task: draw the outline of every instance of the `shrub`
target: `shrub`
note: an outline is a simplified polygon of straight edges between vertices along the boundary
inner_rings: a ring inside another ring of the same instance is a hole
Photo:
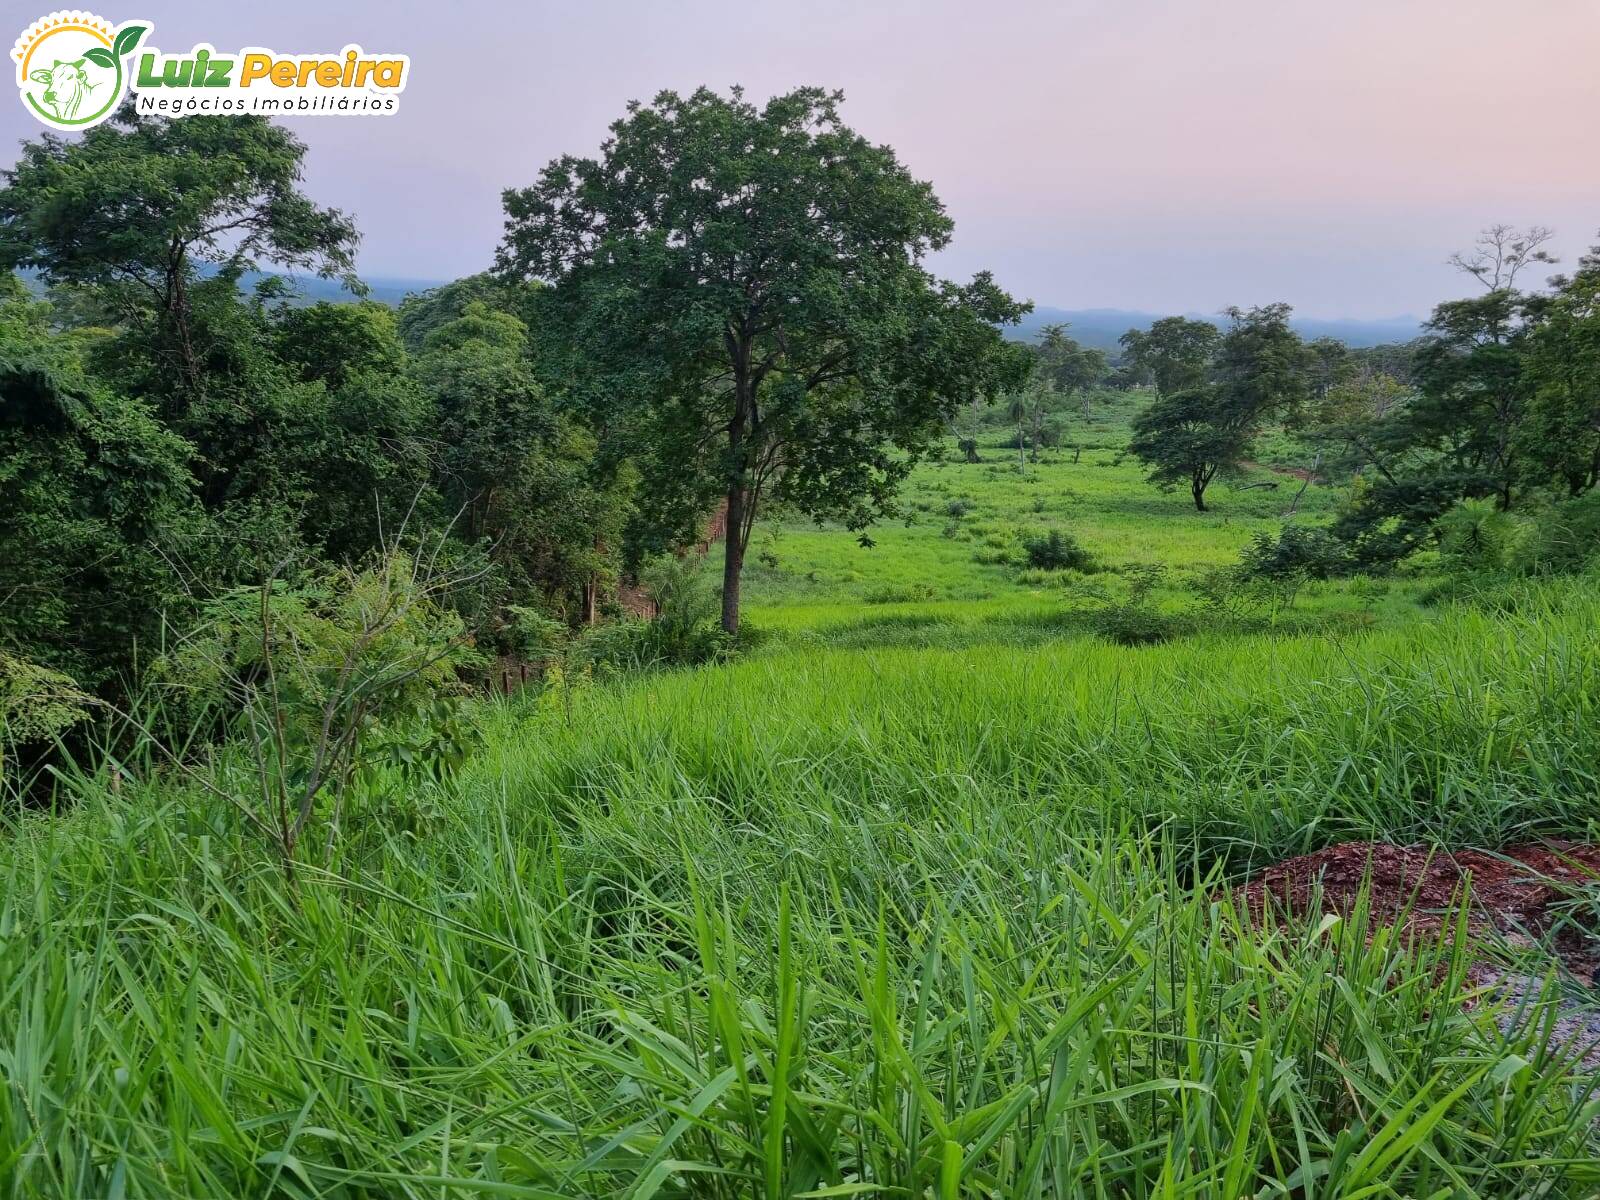
[[[1461,573],[1489,573],[1501,571],[1508,566],[1519,532],[1519,520],[1511,514],[1500,510],[1489,500],[1478,499],[1460,502],[1441,517],[1436,526],[1440,552],[1447,565]]]
[[[874,589],[866,593],[863,598],[864,603],[871,605],[918,602],[932,599],[937,596],[937,589],[925,583],[887,585]]]
[[[14,774],[15,763],[8,761],[22,747],[32,748],[51,744],[88,719],[94,699],[82,691],[70,677],[0,650],[0,784],[5,784],[8,774]]]
[[[1106,606],[1091,615],[1091,628],[1102,637],[1123,646],[1137,646],[1152,645],[1169,640],[1181,631],[1179,620],[1147,604],[1131,602]]]
[[[582,659],[603,671],[624,672],[666,666],[694,665],[726,658],[732,651],[732,641],[718,625],[719,603],[703,558],[696,555],[663,555],[640,568],[640,583],[658,607],[654,620],[627,619],[595,626],[578,639]]]
[[[974,502],[966,498],[956,498],[949,501],[945,506],[945,514],[952,518],[959,519],[975,511],[976,507]]]
[[[301,842],[316,823],[325,826],[331,847],[351,792],[382,765],[408,776],[440,777],[463,762],[472,736],[457,710],[465,688],[458,673],[477,661],[461,619],[447,601],[463,580],[428,572],[405,554],[391,551],[361,570],[346,568],[294,582],[273,576],[259,588],[237,588],[204,605],[202,622],[153,665],[151,681],[201,720],[214,719],[236,727],[255,773],[251,800],[232,799],[273,844],[291,877]]]
[[[630,619],[604,623],[586,630],[578,640],[576,649],[583,663],[603,674],[623,674],[667,667],[696,665],[726,659],[733,650],[732,639],[715,623],[703,623],[683,629],[664,626],[660,620]]]
[[[1046,534],[1025,539],[1024,546],[1029,566],[1037,569],[1054,570],[1071,569],[1085,572],[1093,569],[1093,558],[1070,535],[1059,529],[1052,529]]]
[[[1527,533],[1507,547],[1507,558],[1514,569],[1526,574],[1573,574],[1581,572],[1590,564],[1600,560],[1600,488],[1551,506],[1529,518]]]
[[[0,757],[9,743],[42,741],[55,738],[86,719],[93,701],[67,676],[0,650]]]
[[[1326,579],[1348,570],[1350,566],[1347,549],[1325,529],[1301,525],[1285,525],[1276,537],[1265,531],[1259,532],[1241,554],[1240,571],[1246,577],[1275,580],[1286,580],[1292,577]]]

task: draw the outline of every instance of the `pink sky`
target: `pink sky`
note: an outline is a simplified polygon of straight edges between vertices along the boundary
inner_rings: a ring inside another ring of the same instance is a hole
[[[354,212],[365,234],[361,268],[370,274],[450,278],[485,266],[500,234],[499,190],[531,181],[541,164],[561,152],[592,152],[626,101],[661,89],[742,83],[756,98],[806,82],[846,89],[846,118],[867,137],[894,145],[916,173],[932,180],[956,221],[956,241],[937,266],[953,276],[989,266],[1011,290],[1046,305],[1184,311],[1285,299],[1307,315],[1368,317],[1425,312],[1438,300],[1470,290],[1443,262],[1491,221],[1554,225],[1564,262],[1600,236],[1600,0],[1344,0],[1063,0],[1057,3],[829,0],[802,3],[604,0],[460,5],[286,0],[252,7],[147,2],[102,16],[154,20],[153,44],[172,52],[204,39],[225,50],[248,42],[290,53],[339,48],[347,42],[412,55],[412,79],[395,118],[291,120],[311,148],[307,184],[318,198]],[[33,136],[37,128],[14,103],[0,113],[0,138]]]

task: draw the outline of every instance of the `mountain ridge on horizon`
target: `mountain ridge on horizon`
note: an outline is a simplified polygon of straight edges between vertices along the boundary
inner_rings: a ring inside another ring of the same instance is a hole
[[[1065,323],[1071,336],[1086,346],[1116,352],[1119,338],[1130,329],[1148,329],[1155,321],[1174,314],[1222,325],[1226,319],[1222,315],[1190,312],[1179,314],[1107,307],[1069,309],[1048,305],[1038,305],[1015,326],[1003,330],[1007,338],[1018,341],[1036,341],[1045,325]],[[1293,317],[1290,325],[1306,339],[1330,337],[1357,348],[1412,340],[1422,334],[1422,320],[1409,314],[1384,319]],[[251,270],[242,274],[239,287],[250,292],[262,279],[277,276],[287,279],[298,292],[299,303],[350,302],[357,298],[338,280],[287,272]],[[367,298],[395,308],[409,295],[442,286],[449,281],[399,276],[371,275],[361,277],[368,288]],[[37,287],[36,272],[22,272]]]
[[[1168,316],[1180,315],[1222,326],[1226,319],[1223,315],[1192,312],[1177,314],[1110,308],[1065,309],[1047,305],[1038,305],[1017,325],[1004,331],[1011,340],[1031,341],[1038,337],[1045,326],[1056,323],[1066,323],[1069,334],[1083,345],[1108,350],[1118,349],[1118,338],[1130,329],[1146,330],[1156,321]],[[1422,320],[1409,314],[1384,318],[1345,318],[1291,317],[1290,325],[1307,340],[1330,337],[1357,348],[1410,341],[1422,335]]]

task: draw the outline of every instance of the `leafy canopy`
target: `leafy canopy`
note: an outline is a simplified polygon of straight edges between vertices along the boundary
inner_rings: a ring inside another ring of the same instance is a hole
[[[539,318],[569,352],[553,359],[569,395],[633,456],[654,462],[643,477],[652,494],[642,510],[662,535],[687,538],[718,495],[729,505],[723,623],[737,629],[739,567],[759,502],[775,499],[818,519],[837,518],[858,529],[889,509],[897,486],[958,405],[1019,378],[1025,364],[1000,339],[995,323],[1016,320],[1024,310],[982,273],[966,286],[935,279],[922,265],[926,254],[948,244],[952,225],[929,185],[912,177],[887,146],[874,146],[842,123],[840,93],[804,87],[757,106],[736,89],[726,97],[705,89],[631,105],[595,158],[563,157],[549,164],[533,187],[506,192],[507,229],[497,262],[502,275],[548,281]]]

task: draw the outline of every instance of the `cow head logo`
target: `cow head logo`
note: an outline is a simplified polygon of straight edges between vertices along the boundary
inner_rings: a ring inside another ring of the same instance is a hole
[[[117,28],[94,14],[76,10],[54,12],[33,23],[18,39],[11,53],[17,65],[17,82],[23,102],[34,116],[49,126],[68,131],[86,129],[108,118],[125,91],[128,77],[124,61],[149,31],[148,22],[125,23]]]

